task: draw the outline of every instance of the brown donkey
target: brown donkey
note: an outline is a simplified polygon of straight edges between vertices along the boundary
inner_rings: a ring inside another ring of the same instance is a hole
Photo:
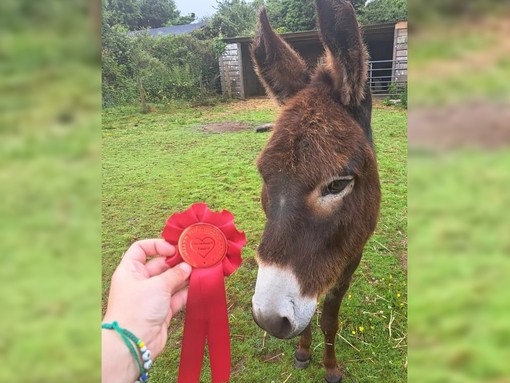
[[[371,96],[367,81],[368,56],[352,6],[348,1],[332,0],[315,0],[321,39],[325,49],[324,63],[311,72],[298,54],[271,29],[265,10],[261,9],[257,34],[252,45],[252,57],[259,77],[266,89],[282,106],[282,111],[274,126],[273,134],[258,160],[258,167],[263,180],[261,200],[267,219],[257,256],[259,269],[252,303],[254,319],[259,326],[277,338],[290,338],[301,335],[295,357],[296,367],[306,367],[310,360],[311,331],[310,322],[315,311],[319,297],[326,293],[320,325],[325,337],[324,365],[326,369],[326,379],[329,383],[342,381],[342,373],[337,363],[334,348],[338,322],[339,307],[361,258],[364,246],[375,228],[379,212],[380,190],[376,159],[371,136]]]

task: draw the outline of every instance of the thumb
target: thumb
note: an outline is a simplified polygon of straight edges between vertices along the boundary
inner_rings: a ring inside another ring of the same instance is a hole
[[[186,283],[189,278],[192,269],[190,265],[183,262],[157,276],[157,278],[161,278],[165,282],[167,290],[172,294],[177,291],[181,289]]]

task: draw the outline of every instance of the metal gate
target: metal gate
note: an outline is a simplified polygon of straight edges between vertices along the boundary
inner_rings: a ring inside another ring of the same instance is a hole
[[[383,97],[398,98],[399,95],[407,85],[407,60],[381,60],[377,61],[369,61],[369,81],[372,95],[378,97]]]

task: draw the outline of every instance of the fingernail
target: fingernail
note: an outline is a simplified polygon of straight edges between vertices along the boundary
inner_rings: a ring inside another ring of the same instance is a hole
[[[177,266],[179,267],[186,273],[190,273],[192,268],[191,267],[189,264],[182,262],[184,263],[181,263]]]

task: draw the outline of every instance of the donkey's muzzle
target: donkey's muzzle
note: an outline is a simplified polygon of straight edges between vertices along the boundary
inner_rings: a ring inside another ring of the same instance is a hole
[[[255,322],[263,329],[272,335],[279,338],[291,338],[300,334],[306,327],[309,323],[315,311],[317,303],[317,298],[306,297],[301,295],[299,283],[291,271],[274,265],[268,266],[262,265],[259,261],[259,267],[255,289],[255,293],[252,299],[252,312]]]

